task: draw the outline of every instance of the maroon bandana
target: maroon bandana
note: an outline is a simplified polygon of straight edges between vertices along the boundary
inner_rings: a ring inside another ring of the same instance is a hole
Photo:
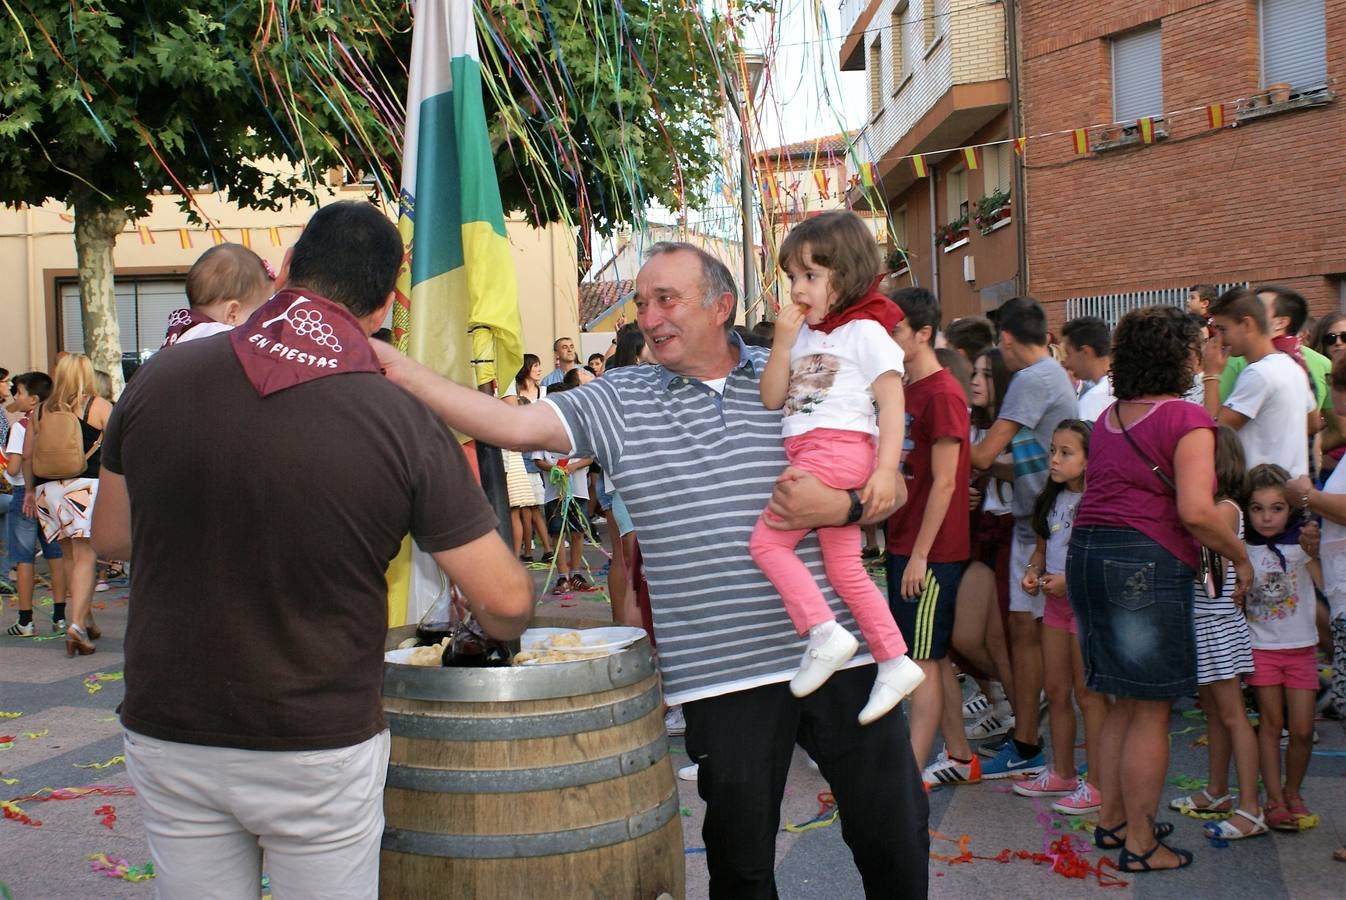
[[[1277,350],[1289,356],[1308,374],[1310,374],[1302,352],[1300,339],[1295,335],[1284,334],[1272,339],[1273,344]]]
[[[878,290],[878,285],[885,276],[881,275],[870,287],[867,293],[857,302],[840,313],[829,312],[818,324],[809,326],[812,331],[828,333],[848,322],[865,319],[876,321],[882,325],[887,333],[891,334],[898,323],[904,319],[904,315],[896,303]]]
[[[380,373],[381,368],[364,332],[355,318],[346,308],[319,296],[296,289],[287,289],[277,293],[242,325],[229,333],[233,349],[248,378],[262,397],[328,375],[359,372]]]
[[[162,349],[175,344],[184,333],[197,325],[206,324],[217,324],[215,320],[190,308],[181,308],[175,310],[170,314],[165,338],[160,348]]]

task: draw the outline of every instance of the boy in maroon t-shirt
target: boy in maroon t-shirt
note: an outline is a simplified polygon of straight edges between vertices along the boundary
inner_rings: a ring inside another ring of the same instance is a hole
[[[939,364],[932,345],[942,317],[938,300],[926,288],[901,288],[892,297],[906,316],[892,334],[905,356],[907,433],[901,465],[908,492],[908,502],[887,521],[889,603],[912,657],[927,675],[912,697],[911,738],[916,762],[924,768],[933,746],[936,727],[944,726],[946,750],[925,773],[926,783],[959,783],[980,781],[979,761],[969,748],[962,726],[960,696],[947,653],[954,622],[955,600],[962,573],[970,554],[968,509],[970,420],[966,396],[958,380]]]

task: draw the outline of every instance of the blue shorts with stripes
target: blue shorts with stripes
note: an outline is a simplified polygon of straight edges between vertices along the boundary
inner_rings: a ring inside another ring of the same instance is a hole
[[[901,581],[910,557],[889,554],[886,559],[889,605],[902,635],[908,646],[908,656],[915,660],[940,660],[946,656],[954,624],[956,595],[966,563],[928,563],[924,586],[918,596],[907,598],[901,596]]]

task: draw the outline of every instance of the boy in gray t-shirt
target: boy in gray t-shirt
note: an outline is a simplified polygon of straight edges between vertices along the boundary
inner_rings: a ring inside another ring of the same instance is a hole
[[[1036,499],[1048,477],[1048,451],[1052,434],[1061,420],[1077,417],[1076,395],[1063,367],[1048,352],[1046,316],[1035,300],[1019,297],[1008,301],[998,309],[999,346],[1007,367],[1014,373],[993,425],[971,452],[973,469],[987,470],[1006,449],[1013,454],[1014,486],[1012,509],[1015,519],[1008,578],[1010,604],[1009,637],[1012,647],[1014,730],[990,761],[982,765],[984,779],[1037,775],[1046,768],[1039,737],[1039,696],[1044,684],[1038,622],[1043,613],[1044,597],[1025,594],[1019,584],[1036,545],[1029,519]]]

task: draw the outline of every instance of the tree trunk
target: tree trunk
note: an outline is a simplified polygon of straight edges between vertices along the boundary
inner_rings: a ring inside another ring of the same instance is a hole
[[[77,190],[74,194],[74,233],[81,299],[84,346],[95,370],[106,372],[111,377],[114,397],[119,395],[124,384],[121,362],[121,347],[114,281],[115,265],[113,255],[117,235],[123,230],[128,218],[125,210],[109,203],[103,198],[87,190]]]

